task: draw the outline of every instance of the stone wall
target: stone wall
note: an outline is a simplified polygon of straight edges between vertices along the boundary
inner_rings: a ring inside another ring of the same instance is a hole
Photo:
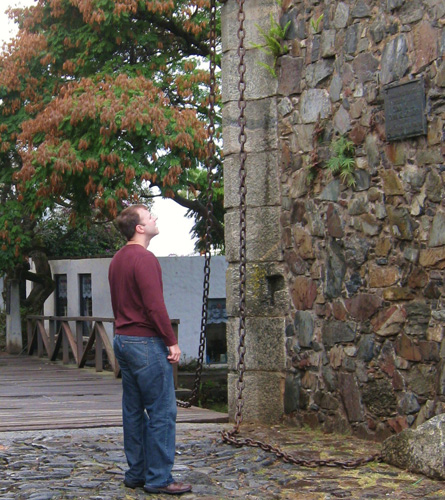
[[[381,439],[408,426],[415,426],[434,415],[445,412],[445,311],[444,288],[445,249],[444,157],[445,87],[445,2],[441,0],[346,0],[341,2],[306,0],[283,0],[280,14],[282,27],[290,22],[287,34],[289,53],[280,58],[277,95],[279,157],[281,173],[281,240],[285,269],[283,274],[291,302],[286,317],[286,367],[284,410],[291,418],[329,430],[350,431],[362,437]],[[385,127],[384,91],[387,85],[421,78],[425,85],[427,134],[388,142]],[[349,187],[325,168],[335,138],[347,137],[355,143],[355,186]],[[314,179],[309,182],[308,172],[312,171]]]

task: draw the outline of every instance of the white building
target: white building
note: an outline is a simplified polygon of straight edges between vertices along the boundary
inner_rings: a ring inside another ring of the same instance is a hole
[[[108,269],[111,258],[92,258],[87,259],[71,259],[49,260],[57,290],[45,301],[44,316],[91,316],[105,318],[113,318],[108,282]],[[182,363],[198,357],[202,303],[204,267],[204,256],[176,257],[158,257],[162,269],[165,301],[170,318],[179,320],[179,344],[183,354]],[[225,284],[225,276],[227,265],[224,256],[213,256],[211,260],[206,356],[205,361],[209,363],[224,363],[226,359],[226,349],[225,326],[226,320],[225,299],[226,295]],[[107,331],[112,335],[110,326]]]

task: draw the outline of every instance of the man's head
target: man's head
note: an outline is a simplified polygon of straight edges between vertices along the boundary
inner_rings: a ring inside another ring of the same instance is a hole
[[[156,226],[156,218],[151,215],[146,206],[139,204],[137,205],[133,205],[124,209],[116,219],[116,222],[120,231],[128,241],[132,240],[135,237],[148,238],[148,241],[159,232]]]

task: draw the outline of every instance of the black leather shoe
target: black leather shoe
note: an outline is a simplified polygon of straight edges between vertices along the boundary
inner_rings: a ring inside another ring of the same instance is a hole
[[[129,488],[134,489],[140,487],[144,487],[145,481],[143,480],[133,481],[125,479],[124,480],[124,485]]]
[[[159,488],[155,488],[147,486],[144,486],[144,490],[149,493],[163,493],[173,495],[180,495],[187,492],[191,492],[192,488],[191,484],[178,482],[173,482],[167,486]]]

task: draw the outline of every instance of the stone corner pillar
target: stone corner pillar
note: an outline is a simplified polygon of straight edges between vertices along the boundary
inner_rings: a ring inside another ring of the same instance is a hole
[[[246,201],[247,232],[246,236],[247,264],[245,345],[246,349],[243,397],[243,421],[259,422],[268,424],[278,422],[284,413],[285,359],[285,316],[290,305],[284,275],[280,217],[281,203],[277,123],[277,79],[272,77],[262,64],[274,65],[273,59],[253,45],[265,43],[257,26],[269,31],[271,13],[278,21],[279,11],[276,0],[250,0],[244,3],[245,55],[246,142],[245,149],[247,156],[245,167],[247,192]],[[228,380],[229,418],[233,421],[236,411],[238,398],[239,292],[240,201],[239,196],[239,108],[238,5],[237,0],[227,0],[222,9],[222,82],[224,161],[226,257],[229,264],[226,277],[228,322],[227,339],[229,375]]]

